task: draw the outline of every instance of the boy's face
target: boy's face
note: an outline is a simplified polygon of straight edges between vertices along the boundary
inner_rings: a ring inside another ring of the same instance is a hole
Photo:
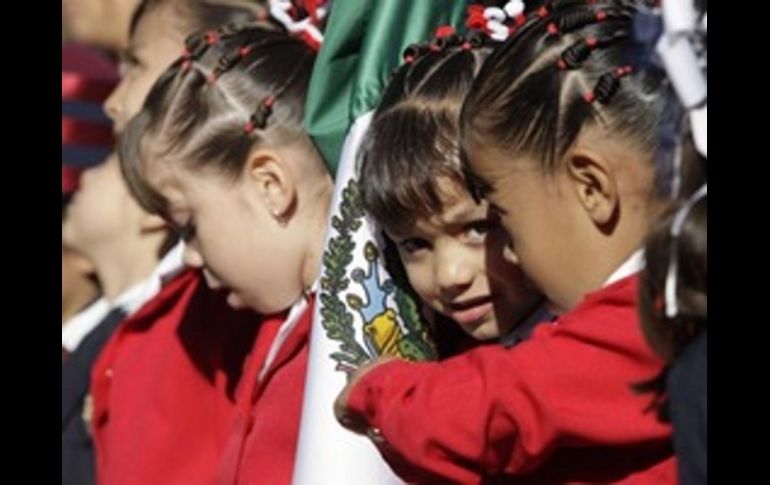
[[[509,332],[540,301],[540,294],[528,284],[519,268],[503,260],[503,251],[506,241],[505,232],[498,220],[488,209],[487,203],[476,204],[460,185],[446,177],[438,180],[438,186],[442,194],[443,212],[426,219],[418,219],[406,234],[388,233],[397,245],[410,282],[422,300],[434,310],[457,322],[469,335],[479,340],[494,339]]]
[[[89,278],[89,274],[94,273],[93,264],[81,255],[63,245],[62,248],[62,301],[63,307],[71,299],[76,298],[81,293],[87,290],[94,285]]]
[[[124,238],[133,236],[140,232],[143,218],[146,214],[131,196],[120,172],[117,156],[113,153],[106,161],[85,171],[80,178],[80,185],[68,207],[62,228],[62,242],[90,258],[120,243]]]

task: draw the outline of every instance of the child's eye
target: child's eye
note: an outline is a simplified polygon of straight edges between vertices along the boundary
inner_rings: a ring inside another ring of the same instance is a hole
[[[408,238],[399,242],[398,245],[399,249],[407,254],[411,255],[416,253],[421,250],[426,249],[430,247],[430,243],[426,240],[421,238]]]
[[[124,56],[119,64],[119,73],[121,77],[126,77],[132,73],[140,64],[140,62],[134,55],[129,53]]]
[[[499,227],[498,222],[496,218],[489,218],[491,219],[486,219],[474,221],[466,225],[464,229],[466,237],[472,242],[483,242],[487,234]]]

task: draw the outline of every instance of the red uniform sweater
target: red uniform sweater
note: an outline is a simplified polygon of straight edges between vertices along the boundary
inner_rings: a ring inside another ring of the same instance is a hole
[[[637,276],[630,276],[587,296],[581,304],[558,319],[555,325],[540,325],[528,340],[511,349],[494,346],[481,347],[439,363],[388,362],[369,371],[353,388],[348,401],[349,409],[379,431],[384,441],[379,448],[400,476],[425,483],[478,483],[506,473],[505,483],[516,483],[515,475],[524,483],[675,483],[676,471],[670,443],[671,428],[657,421],[654,413],[646,411],[652,398],[634,393],[629,386],[657,375],[663,365],[644,342],[637,315]]]

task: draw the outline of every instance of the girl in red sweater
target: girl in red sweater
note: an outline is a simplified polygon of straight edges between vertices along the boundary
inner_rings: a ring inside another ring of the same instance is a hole
[[[487,60],[464,103],[461,118],[461,142],[473,192],[486,200],[498,215],[510,238],[505,254],[513,262],[519,264],[560,315],[554,325],[539,326],[529,340],[514,348],[482,347],[439,363],[378,362],[362,369],[338,399],[337,413],[343,425],[372,437],[396,471],[406,479],[422,482],[480,483],[499,479],[507,483],[675,483],[675,465],[671,449],[671,429],[648,411],[652,398],[634,393],[629,385],[655,376],[663,365],[643,340],[636,311],[638,273],[644,262],[640,248],[649,226],[666,203],[656,195],[654,162],[665,101],[662,79],[627,66],[625,51],[634,8],[623,2],[553,2],[527,16],[508,41]]]

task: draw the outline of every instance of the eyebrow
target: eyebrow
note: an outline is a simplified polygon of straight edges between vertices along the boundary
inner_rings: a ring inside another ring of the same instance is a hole
[[[455,225],[466,221],[470,219],[476,219],[479,217],[475,214],[479,210],[481,202],[477,203],[469,196],[462,204],[461,208],[447,213],[442,213],[440,219],[443,224],[448,225]]]

